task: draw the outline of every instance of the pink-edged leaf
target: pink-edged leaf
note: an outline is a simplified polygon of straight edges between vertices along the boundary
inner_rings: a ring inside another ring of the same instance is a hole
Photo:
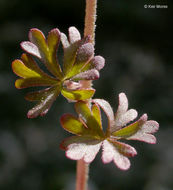
[[[34,118],[40,115],[40,116],[44,116],[48,111],[53,103],[56,99],[59,94],[60,89],[58,87],[54,87],[54,90],[53,90],[47,94],[48,95],[44,97],[38,102],[39,103],[35,106],[30,110],[29,110],[27,114],[28,118]]]
[[[92,70],[87,70],[89,71],[82,72],[78,74],[73,77],[72,76],[72,80],[95,80],[99,78],[99,72],[95,69],[90,69]]]
[[[102,131],[102,126],[101,113],[100,109],[98,105],[94,104],[92,107],[92,114],[95,119],[99,125],[99,126]]]
[[[69,44],[69,43],[65,34],[61,33],[61,41],[63,45],[64,53],[63,68],[63,72],[65,76],[71,71],[71,69],[74,64],[76,56],[76,53],[79,46],[79,42],[77,42],[73,44]]]
[[[28,53],[39,58],[40,60],[41,58],[40,52],[37,46],[31,42],[29,41],[23,41],[25,42],[21,42],[21,44],[20,44],[22,49]]]
[[[39,101],[43,100],[48,96],[51,94],[55,93],[55,94],[60,92],[60,83],[55,86],[51,87],[41,90],[27,93],[25,96],[25,99],[29,101]]]
[[[88,131],[87,129],[79,119],[74,116],[70,114],[64,114],[60,119],[61,124],[64,129],[69,132],[73,134],[80,135],[86,135],[87,137],[88,133],[89,129]]]
[[[116,142],[119,144],[109,142],[108,140],[104,140],[103,143],[102,161],[105,163],[110,163],[112,160],[118,168],[122,170],[126,170],[130,168],[130,162],[126,155],[128,155],[130,154],[126,152],[133,152],[134,156],[136,152],[134,148],[130,146],[123,143]]]
[[[52,74],[53,74],[59,78],[60,80],[63,76],[62,75],[62,71],[57,59],[57,52],[60,40],[60,31],[56,28],[54,29],[52,29],[49,33],[47,38],[47,42],[49,50],[49,59],[48,59],[51,69]]]
[[[156,121],[150,120],[149,120],[140,125],[138,131],[134,134],[128,137],[127,139],[130,140],[137,140],[152,144],[155,144],[156,143],[156,139],[154,135],[151,134],[154,133],[159,129],[159,125]],[[140,118],[142,118],[146,117],[146,121],[147,119],[147,115],[145,114]]]
[[[42,60],[45,64],[48,70],[55,76],[60,79],[62,78],[62,74],[61,69],[58,63],[56,55],[60,39],[60,33],[58,29],[54,29],[49,32],[47,42],[44,35],[40,30],[33,28],[35,29],[31,29],[29,33],[29,38],[32,43],[37,47],[40,54]]]
[[[133,157],[137,155],[137,152],[134,147],[133,147],[129,145],[118,141],[114,138],[109,138],[109,142],[111,142],[116,148],[119,152],[120,153],[127,157]]]
[[[61,143],[60,147],[66,150],[66,156],[71,159],[74,160],[78,160],[82,159],[87,163],[91,163],[95,158],[97,154],[98,153],[102,143],[102,141],[87,137],[73,136],[71,137],[66,139]]]
[[[32,78],[28,78],[22,79],[24,78],[18,79],[15,81],[15,87],[19,89],[31,87],[36,86],[53,86],[57,84],[59,82],[55,80],[48,80],[47,78],[33,77]]]
[[[67,50],[65,49],[69,48],[70,44],[68,40],[66,35],[63,33],[61,33],[61,42],[64,50]]]
[[[118,137],[123,138],[127,138],[135,134],[136,132],[137,134],[138,129],[139,131],[142,125],[143,127],[143,125],[147,120],[147,116],[145,113],[139,120],[127,126],[112,133],[112,135]]]
[[[75,58],[75,62],[73,64],[72,68],[71,68],[66,76],[66,78],[70,78],[80,73],[81,72],[83,67],[85,67],[93,56],[94,54],[94,48],[92,43],[86,43],[82,45],[78,48],[77,53]]]
[[[22,54],[21,59],[21,60],[18,59],[13,61],[12,64],[12,68],[14,73],[19,76],[23,78],[34,77],[38,77],[43,76],[51,79],[55,79],[52,77],[51,77],[45,73],[39,68],[37,64],[33,59],[32,57],[26,54]]]
[[[87,130],[91,132],[89,133],[95,138],[99,139],[104,137],[104,134],[102,130],[101,117],[99,107],[97,105],[93,105],[92,108],[92,113],[91,111],[88,104],[84,102],[80,101],[79,101],[75,103],[75,109],[78,114],[80,119],[82,119],[82,120],[88,128]],[[97,117],[99,118],[96,118]]]
[[[134,123],[133,123],[128,126],[113,133],[112,135],[120,138],[124,138],[128,140],[137,140],[152,144],[155,144],[156,142],[156,138],[150,133],[155,133],[158,129],[159,128],[159,124],[155,121],[147,121],[147,114],[144,114],[139,120]]]
[[[89,62],[91,62],[90,65],[91,63],[91,68],[96,68],[94,69],[100,70],[104,67],[105,63],[105,59],[101,56],[96,56]]]
[[[119,105],[116,113],[115,116],[114,126],[112,126],[111,131],[112,132],[121,128],[131,121],[133,121],[137,116],[137,111],[133,109],[128,110],[128,100],[125,94],[124,93],[120,93],[119,96]]]
[[[78,29],[74,27],[70,27],[69,30],[69,40],[71,44],[72,44],[79,41],[80,39],[81,41],[81,36],[78,30],[76,30]]]
[[[93,99],[92,101],[97,104],[102,108],[106,115],[108,119],[108,130],[110,130],[111,126],[115,125],[114,124],[114,114],[112,109],[109,103],[106,101],[102,99]]]
[[[89,99],[94,95],[95,91],[94,89],[82,89],[74,90],[70,90],[63,88],[61,92],[64,97],[70,100],[77,101],[81,100],[85,100]]]

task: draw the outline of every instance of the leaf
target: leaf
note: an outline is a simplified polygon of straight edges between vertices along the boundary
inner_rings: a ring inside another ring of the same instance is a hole
[[[81,44],[83,44],[86,40],[87,38],[84,38],[85,40],[81,40],[80,34],[78,30],[74,27],[70,27],[69,30],[69,40],[68,42],[67,36],[63,33],[61,33],[61,40],[63,47],[64,51],[64,55],[63,72],[66,77],[67,75],[71,70],[71,69],[74,64],[76,57],[77,50]]]
[[[57,84],[58,80],[52,77],[51,77],[45,73],[39,68],[37,64],[32,58],[32,57],[26,54],[22,54],[21,59],[22,60],[16,60],[12,62],[12,68],[14,73],[19,76],[23,78],[16,80],[15,84],[16,88],[24,88],[34,86],[51,86]]]
[[[100,140],[92,139],[94,138],[84,137],[77,136],[73,136],[71,137],[66,139],[61,143],[60,147],[66,150],[66,156],[71,159],[74,160],[78,160],[82,159],[87,163],[91,163],[95,158],[97,154],[98,153],[102,143]]]
[[[60,79],[62,78],[62,72],[59,64],[58,63],[56,55],[60,39],[60,33],[58,29],[54,29],[50,31],[48,37],[47,42],[44,35],[40,30],[36,29],[31,29],[29,33],[29,38],[31,42],[23,42],[21,43],[21,47],[27,52],[41,59],[45,64],[48,70],[55,76]]]
[[[80,73],[71,78],[73,80],[78,80],[76,81],[81,80],[95,80],[99,78],[99,73],[96,69],[93,69],[83,72]]]
[[[99,108],[99,105],[98,107],[95,103],[92,107],[92,114],[95,119],[97,122],[101,130],[102,130],[102,125],[101,116],[101,112]]]
[[[110,130],[110,129],[114,124],[114,114],[112,109],[109,103],[106,101],[102,99],[93,99],[92,101],[97,104],[102,108],[106,115],[108,119],[108,130]]]
[[[145,113],[139,120],[132,124],[117,131],[112,134],[113,135],[120,138],[126,138],[128,140],[136,140],[143,141],[147,143],[155,144],[156,143],[156,139],[155,138],[151,133],[155,133],[158,129],[159,128],[159,124],[155,121],[147,121],[147,116]]]
[[[32,109],[28,111],[28,115],[27,113],[28,118],[34,118],[40,115],[43,116],[48,112],[51,106],[56,99],[59,94],[60,90],[58,87],[56,87],[54,88],[48,91],[50,92],[46,94],[46,95],[41,98],[37,105],[32,108]],[[36,99],[35,100],[39,98],[39,95],[37,94],[36,93],[35,98],[28,95],[28,99],[32,100]],[[39,92],[43,94],[45,92],[41,91],[43,92]]]
[[[81,41],[81,36],[78,30],[74,27],[70,27],[69,30],[69,40],[71,44],[78,42],[80,39]]]
[[[147,116],[146,114],[142,116],[139,120],[134,123],[131,124],[123,128],[112,133],[112,135],[117,137],[126,138],[131,136],[135,134],[146,121],[147,120]]]
[[[131,154],[135,155],[136,154],[136,150],[132,147],[123,143],[117,142],[118,143],[114,142],[114,143],[107,141],[109,140],[104,140],[103,143],[102,161],[105,163],[110,163],[112,160],[118,168],[122,170],[126,170],[130,168],[130,162],[128,158],[125,156],[129,155],[129,151],[131,156]]]
[[[36,77],[32,77],[34,78],[24,78],[26,79],[21,78],[16,80],[15,83],[15,87],[19,89],[31,87],[36,86],[51,86],[56,85],[58,81],[54,80],[50,80],[46,78]]]
[[[82,89],[74,90],[70,90],[63,88],[61,92],[64,97],[70,100],[75,100],[79,101],[80,100],[85,100],[89,99],[94,95],[95,91],[94,89]]]
[[[104,67],[105,63],[105,59],[101,56],[96,56],[92,59],[91,59],[90,63],[91,61],[90,65],[92,65],[89,67],[97,69],[98,71],[102,69]]]
[[[82,45],[81,45],[77,51],[76,58],[74,64],[72,66],[71,70],[66,74],[66,78],[70,78],[76,75],[81,72],[82,68],[85,67],[86,63],[87,65],[88,63],[93,56],[94,54],[94,48],[92,43],[87,43]]]
[[[129,140],[137,140],[152,144],[155,144],[156,143],[156,139],[154,135],[151,134],[154,133],[159,129],[159,124],[155,121],[149,120],[151,121],[148,121],[144,122],[139,128],[137,132],[132,135],[126,138]],[[147,119],[147,115],[145,114],[139,119],[145,118],[145,116],[147,121]]]
[[[70,114],[64,114],[60,119],[61,124],[64,129],[69,132],[77,135],[87,135],[88,133],[88,131],[81,121],[79,120],[74,116]]]
[[[87,103],[81,101],[77,101],[75,105],[76,112],[77,112],[79,116],[85,124],[86,125],[88,129],[87,129],[93,137],[99,139],[104,138],[104,134],[102,130],[102,126],[100,117],[102,116],[98,114],[101,114],[97,105],[93,105],[92,108],[92,113]],[[97,117],[99,118],[96,118]]]
[[[41,90],[27,93],[25,96],[25,99],[29,101],[38,101],[43,100],[48,96],[51,94],[55,93],[55,94],[60,92],[61,86],[60,88],[60,83],[55,86],[51,87]]]
[[[115,131],[121,128],[131,121],[133,121],[137,116],[137,111],[133,109],[128,110],[128,100],[125,94],[124,93],[120,93],[119,96],[119,105],[117,111],[115,115],[115,119],[114,124],[111,129],[111,132]]]
[[[36,45],[29,41],[23,41],[25,42],[21,42],[21,44],[20,44],[23,50],[32,55],[37,57],[37,58],[41,59],[41,57],[38,47]]]

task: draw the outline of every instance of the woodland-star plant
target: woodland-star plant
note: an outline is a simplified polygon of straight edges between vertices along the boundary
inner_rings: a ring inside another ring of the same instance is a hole
[[[13,61],[12,66],[13,72],[20,77],[15,83],[16,88],[21,89],[31,87],[39,87],[36,91],[27,93],[25,97],[27,101],[36,101],[37,103],[33,108],[28,111],[27,118],[34,118],[38,116],[44,116],[49,110],[52,104],[56,100],[60,93],[70,102],[74,103],[76,115],[67,113],[60,117],[60,122],[63,128],[74,135],[65,139],[61,142],[60,147],[66,152],[66,156],[73,160],[77,160],[79,164],[79,169],[77,169],[77,186],[76,190],[82,190],[86,189],[86,184],[82,180],[86,181],[86,175],[82,173],[84,166],[92,162],[102,147],[102,159],[103,163],[109,163],[113,161],[117,167],[123,170],[129,169],[130,165],[129,157],[135,156],[138,152],[133,147],[125,143],[126,140],[137,140],[152,144],[156,144],[156,138],[152,135],[158,130],[159,125],[156,121],[148,120],[147,114],[143,114],[139,119],[134,122],[138,114],[136,110],[132,109],[128,109],[128,99],[124,93],[119,93],[119,104],[116,112],[114,113],[109,103],[102,99],[92,99],[96,90],[92,86],[92,81],[98,79],[100,70],[104,67],[105,61],[103,57],[94,55],[94,38],[96,7],[96,0],[86,0],[86,11],[84,36],[82,39],[78,30],[74,27],[70,27],[68,37],[56,28],[51,30],[46,38],[40,30],[34,28],[29,31],[29,41],[25,41],[21,43],[21,48],[25,51],[20,58]],[[105,132],[103,129],[102,124],[101,109],[106,114],[108,121],[108,125]],[[63,48],[63,60],[59,60],[59,48],[60,42]],[[78,173],[83,177],[78,177]],[[40,87],[46,87],[41,90]]]

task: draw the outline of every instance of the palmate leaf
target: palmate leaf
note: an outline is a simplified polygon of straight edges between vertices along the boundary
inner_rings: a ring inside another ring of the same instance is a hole
[[[29,101],[36,101],[38,102],[36,106],[35,106],[30,110],[29,110],[27,115],[29,119],[30,118],[34,118],[38,116],[39,115],[44,116],[49,110],[51,106],[56,99],[60,92],[60,85],[57,85],[46,89],[34,92],[33,92],[26,94],[25,98]]]
[[[21,43],[21,46],[26,52],[31,54],[37,57],[43,61],[47,68],[56,78],[61,79],[62,77],[62,73],[59,63],[58,65],[57,55],[57,51],[60,40],[60,33],[58,29],[54,29],[50,31],[48,35],[47,40],[46,39],[43,33],[39,30],[34,28],[35,29],[31,29],[29,33],[29,40],[31,41],[26,41]]]
[[[17,75],[23,78],[16,80],[15,84],[16,88],[24,88],[34,86],[50,86],[55,85],[58,81],[58,79],[56,79],[48,75],[41,70],[36,63],[32,58],[32,57],[26,54],[22,54],[21,59],[22,60],[17,60],[13,61],[12,66],[13,72]]]
[[[99,107],[97,105],[93,105],[91,110],[85,102],[80,101],[75,103],[75,108],[79,116],[79,118],[77,118],[74,116],[70,114],[64,114],[61,118],[60,120],[62,125],[64,129],[72,133],[77,135],[88,136],[95,139],[100,139],[104,137],[104,132],[103,134],[102,127],[100,113]]]
[[[60,147],[65,150],[66,150],[66,156],[71,159],[74,160],[78,160],[83,159],[86,163],[90,163],[94,160],[96,156],[99,151],[102,144],[102,141],[97,139],[91,138],[93,137],[81,136],[71,136],[73,137],[66,138],[60,145]]]
[[[147,121],[147,114],[144,114],[139,120],[134,123],[119,130],[113,133],[112,135],[120,138],[124,138],[130,140],[136,140],[143,141],[147,143],[154,144],[156,143],[156,138],[151,134],[154,133],[158,130],[159,126],[159,124],[155,121],[149,120],[151,121]]]
[[[116,166],[122,170],[126,170],[129,169],[130,165],[130,162],[128,158],[126,157],[131,157],[136,155],[137,153],[135,149],[129,145],[116,141],[109,141],[105,140],[103,143],[103,146],[102,159],[104,163],[110,163],[112,160],[116,165]]]
[[[137,153],[135,149],[132,146],[118,141],[122,139],[129,140],[136,140],[143,141],[149,143],[156,143],[156,138],[151,134],[156,132],[159,128],[159,124],[155,121],[151,120],[147,121],[147,115],[145,114],[137,121],[129,125],[125,126],[123,125],[129,123],[132,119],[137,114],[136,110],[128,110],[128,101],[126,95],[123,93],[119,93],[119,107],[115,115],[109,103],[104,100],[100,99],[96,99],[92,100],[93,105],[86,102],[80,101],[75,104],[75,109],[78,114],[78,118],[73,116],[69,114],[64,116],[61,120],[61,125],[67,130],[72,133],[77,135],[66,139],[62,142],[60,146],[66,151],[66,156],[71,159],[76,160],[82,159],[88,163],[92,162],[99,150],[102,145],[102,159],[103,163],[110,163],[112,160],[118,168],[122,170],[127,170],[130,166],[130,162],[129,157],[134,157]],[[108,118],[108,127],[106,133],[103,132],[101,118],[101,113],[99,107],[101,107],[106,114]],[[122,123],[117,127],[117,123]]]
[[[32,97],[40,97],[33,101],[38,101],[38,104],[32,109],[28,112],[28,117],[35,117],[39,115],[44,115],[48,111],[50,106],[54,101],[60,92],[67,100],[72,101],[86,100],[91,98],[94,94],[95,90],[91,88],[87,89],[81,85],[80,80],[94,80],[99,78],[99,70],[103,67],[104,63],[104,59],[100,56],[94,57],[94,49],[93,44],[89,43],[90,37],[81,38],[79,31],[74,27],[69,27],[69,39],[62,33],[56,28],[50,31],[46,39],[43,33],[39,29],[34,28],[29,31],[29,41],[22,42],[21,45],[22,49],[28,53],[21,56],[21,60],[15,60],[12,65],[13,70],[20,78],[16,80],[15,84],[18,89],[36,86],[48,86],[49,88],[39,91],[35,93],[30,93],[30,98],[27,93],[26,99],[30,99],[32,95]],[[60,40],[62,44],[64,51],[63,67],[63,71],[62,71],[57,58],[57,52]],[[36,57],[42,61],[48,70],[53,76],[47,74],[41,70],[31,55]],[[55,88],[57,90],[51,90]]]
[[[95,90],[91,88],[92,89],[80,89],[82,88],[75,90],[70,90],[63,88],[61,92],[61,93],[63,96],[71,101],[71,100],[74,101],[85,100],[89,99],[94,95],[95,91]]]

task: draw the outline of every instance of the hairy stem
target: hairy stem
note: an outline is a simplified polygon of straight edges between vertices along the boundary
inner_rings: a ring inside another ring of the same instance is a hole
[[[94,46],[95,44],[95,30],[96,26],[95,24],[96,20],[96,16],[97,0],[86,0],[85,20],[84,36],[90,35],[91,37],[91,41],[89,42],[93,43]],[[85,163],[83,159],[80,159],[82,160],[77,161],[77,168],[76,185],[76,190],[87,190],[87,186],[89,169],[89,164]],[[81,81],[83,88],[91,88],[92,84],[92,81]]]
[[[97,4],[97,0],[86,0],[86,6],[85,19],[85,23],[84,36],[90,35],[91,37],[91,41],[94,45],[95,43],[95,32],[96,24],[95,26],[96,18],[96,12]]]
[[[89,164],[85,163],[82,159],[78,161],[77,162],[77,170],[76,183],[77,181],[76,186],[76,190],[87,190],[88,173],[89,171]]]
[[[97,4],[97,0],[86,0],[86,4],[85,17],[85,21],[84,36],[90,35],[91,37],[91,41],[89,42],[93,43],[94,46],[95,44],[95,32],[96,24],[95,26],[96,20],[96,12]],[[83,81],[81,82],[83,87],[86,88],[91,88],[92,86],[92,81]]]

